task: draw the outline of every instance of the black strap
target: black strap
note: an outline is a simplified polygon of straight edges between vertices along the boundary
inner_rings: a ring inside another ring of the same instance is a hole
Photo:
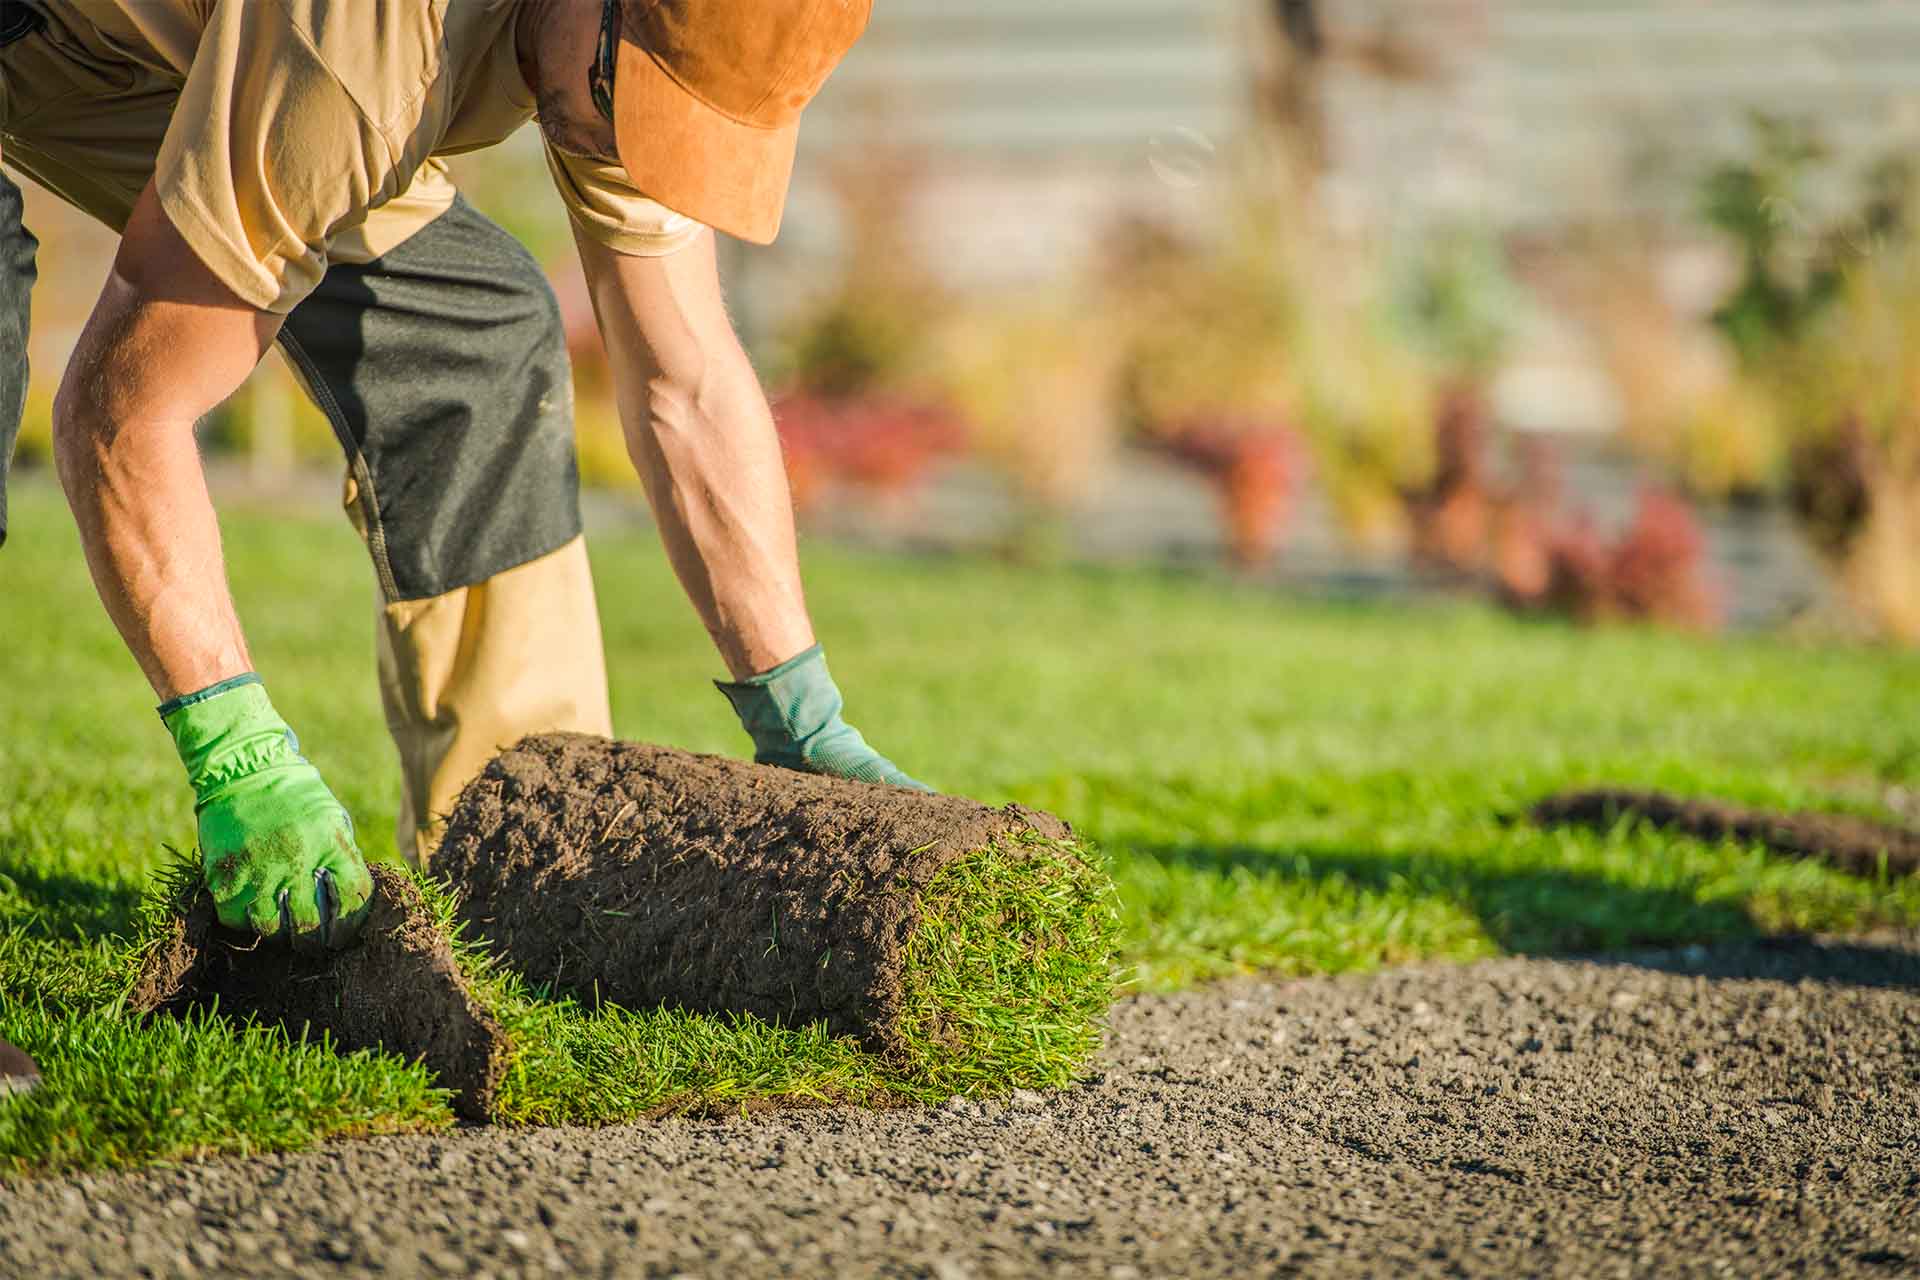
[[[22,0],[0,0],[0,47],[4,47],[43,29],[46,24],[45,16]]]
[[[589,86],[592,100],[600,115],[611,125],[614,121],[614,87],[622,17],[621,0],[604,0],[601,28],[594,61],[589,70]]]

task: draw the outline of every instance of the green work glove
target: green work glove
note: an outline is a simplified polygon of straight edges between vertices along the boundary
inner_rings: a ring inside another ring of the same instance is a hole
[[[842,717],[843,700],[828,671],[821,646],[816,645],[771,670],[738,683],[717,683],[755,744],[755,761],[797,770],[930,791],[871,748]]]
[[[312,765],[299,752],[297,738],[273,708],[258,676],[249,673],[166,703],[158,709],[172,736],[195,793],[199,843],[206,881],[222,925],[293,943],[300,951],[344,947],[354,941],[367,912],[373,884],[355,841],[351,819]]]

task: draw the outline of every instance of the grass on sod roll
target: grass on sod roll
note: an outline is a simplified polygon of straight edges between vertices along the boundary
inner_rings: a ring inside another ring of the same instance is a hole
[[[1111,879],[1076,843],[1029,834],[1008,848],[996,844],[952,863],[936,875],[919,898],[919,923],[908,943],[904,978],[901,1089],[922,1097],[1018,1088],[1064,1087],[1093,1053],[1116,986],[1115,951],[1120,924]]]
[[[1920,924],[1920,878],[1888,881],[1641,828],[1545,831],[1505,820],[1549,792],[1602,782],[1785,808],[1835,809],[1895,820],[1888,796],[1920,793],[1920,683],[1912,652],[1769,636],[1704,637],[1516,621],[1481,607],[1312,603],[1218,578],[1143,570],[1022,569],[986,559],[899,558],[808,548],[809,600],[854,721],[874,744],[927,782],[995,804],[1016,799],[1063,815],[1113,859],[1128,972],[1148,991],[1254,970],[1316,975],[1414,961],[1704,942],[1772,932]],[[177,1059],[165,1087],[205,1101],[236,1077],[297,1079],[304,1053],[280,1036],[234,1046],[216,1028],[130,1028],[116,1038],[126,1069],[113,1079],[66,1072],[74,1046],[45,1021],[91,1027],[119,990],[108,981],[165,845],[192,842],[191,798],[144,683],[94,597],[69,516],[53,484],[28,474],[13,480],[0,672],[0,1032],[41,1055],[52,1085],[71,1096],[69,1144],[103,1164],[304,1142],[373,1126],[340,1098],[390,1099],[377,1123],[396,1129],[450,1123],[443,1106],[419,1104],[394,1057],[341,1059],[332,1093],[289,1087],[281,1118],[230,1107],[189,1141],[140,1109],[166,1036],[222,1048]],[[336,510],[266,512],[229,504],[223,523],[231,579],[258,670],[370,847],[390,849],[397,780],[373,678],[366,556]],[[710,683],[717,660],[651,534],[601,522],[591,539],[619,735],[740,756],[747,744]],[[521,1120],[584,1118],[630,1101],[600,1098],[605,1063],[654,1054],[656,1080],[704,1080],[715,1096],[746,1104],[770,1091],[858,1097],[868,1067],[804,1033],[542,1007],[580,1074],[577,1102],[524,1091]],[[0,1107],[0,1163],[43,1168],[59,1157],[44,1115]]]

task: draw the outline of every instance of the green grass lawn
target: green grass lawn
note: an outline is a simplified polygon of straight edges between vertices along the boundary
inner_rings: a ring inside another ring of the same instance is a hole
[[[1920,922],[1920,882],[1875,883],[1756,852],[1637,832],[1542,832],[1503,820],[1548,790],[1598,781],[1871,813],[1887,785],[1920,786],[1920,661],[1894,651],[1523,624],[1475,607],[1384,608],[1299,603],[1245,585],[1142,571],[1030,570],[978,559],[914,560],[808,548],[810,599],[855,723],[907,769],[945,789],[1059,811],[1114,858],[1135,984],[1152,991],[1239,972],[1324,973],[1405,962]],[[127,935],[151,870],[193,838],[189,795],[147,689],[95,601],[64,506],[44,482],[15,484],[12,540],[0,554],[0,1031],[43,1057],[49,1087],[0,1114],[0,1165],[32,1168],[298,1146],[325,1136],[448,1124],[444,1100],[417,1069],[216,1023],[140,1027],[114,1008]],[[397,782],[372,680],[373,582],[344,520],[233,510],[227,521],[231,576],[259,666],[280,707],[373,844],[390,845]],[[603,534],[594,548],[620,734],[736,755],[747,745],[711,680],[721,670],[650,534]],[[834,1071],[847,1069],[816,1036],[712,1027],[677,1049],[685,1024],[576,1022],[597,1053],[659,1061],[683,1095],[834,1092],[774,1060],[806,1044]]]

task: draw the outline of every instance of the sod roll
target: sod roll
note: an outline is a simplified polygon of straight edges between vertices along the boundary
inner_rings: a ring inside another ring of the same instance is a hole
[[[1113,992],[1116,915],[1110,880],[1062,821],[1037,811],[809,775],[651,746],[570,734],[529,738],[494,760],[460,796],[430,870],[452,886],[469,933],[531,982],[587,1003],[743,1015],[791,1026],[821,1022],[834,1034],[854,1036],[918,1088],[987,1089],[1065,1084],[1094,1048]]]

